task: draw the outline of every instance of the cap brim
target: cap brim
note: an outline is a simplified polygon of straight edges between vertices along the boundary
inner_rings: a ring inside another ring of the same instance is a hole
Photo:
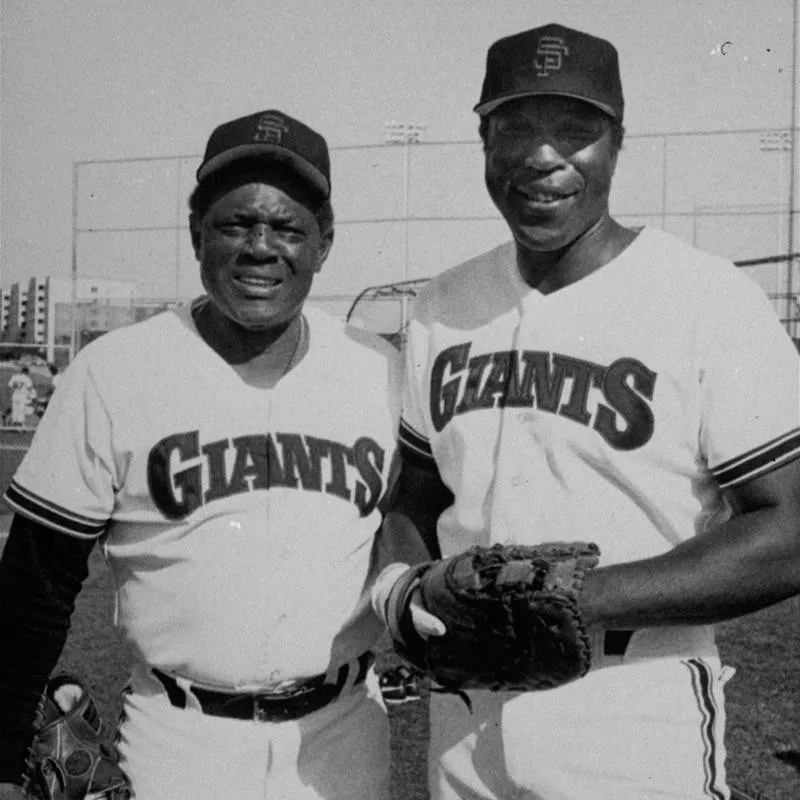
[[[260,143],[253,143],[232,148],[208,160],[197,170],[197,181],[200,183],[214,173],[238,161],[249,158],[261,158],[265,160],[285,164],[291,168],[327,198],[330,194],[330,185],[323,173],[306,160],[300,157],[295,153],[279,146]]]
[[[592,99],[569,92],[549,90],[550,91],[527,91],[508,95],[478,104],[472,110],[481,116],[484,116],[494,110],[499,106],[507,102],[521,98],[531,96],[542,96],[551,95],[568,97],[582,101],[598,108],[616,120],[618,115],[612,107]]]

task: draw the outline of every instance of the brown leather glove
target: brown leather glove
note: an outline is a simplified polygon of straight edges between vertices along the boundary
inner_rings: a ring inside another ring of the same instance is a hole
[[[494,691],[534,691],[554,688],[584,676],[591,666],[591,647],[577,605],[585,574],[599,563],[599,550],[595,544],[580,542],[556,542],[532,546],[514,545],[476,546],[458,555],[412,567],[392,587],[386,607],[386,620],[397,652],[413,668],[431,679],[440,689],[459,693],[465,689],[486,689]],[[414,628],[410,607],[412,594],[426,610],[443,622],[447,630],[443,636],[421,637]]]

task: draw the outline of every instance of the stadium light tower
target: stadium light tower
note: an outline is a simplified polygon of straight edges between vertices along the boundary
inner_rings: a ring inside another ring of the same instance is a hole
[[[790,135],[791,136],[790,149],[788,250],[789,257],[787,274],[786,299],[787,323],[790,335],[796,339],[800,334],[796,323],[792,321],[793,305],[797,303],[796,288],[793,283],[795,263],[794,253],[796,244],[795,233],[798,211],[797,193],[800,188],[797,176],[798,160],[798,136],[800,132],[800,106],[798,106],[798,91],[800,91],[800,13],[797,0],[792,0],[793,24],[792,55],[791,108]]]
[[[404,147],[403,170],[403,239],[402,262],[402,281],[408,281],[409,239],[409,201],[410,179],[410,146],[420,143],[422,134],[427,126],[414,123],[400,123],[392,121],[384,124],[385,142],[390,145],[400,145]],[[404,329],[407,321],[408,299],[405,294],[401,299],[401,329]]]

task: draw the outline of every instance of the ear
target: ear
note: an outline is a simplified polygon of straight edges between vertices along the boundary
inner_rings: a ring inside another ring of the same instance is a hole
[[[323,265],[331,250],[334,238],[334,230],[330,229],[329,231],[321,236],[320,250],[317,258],[317,262],[315,268],[316,273],[320,272]]]
[[[190,234],[193,248],[196,259],[199,261],[201,256],[202,238],[202,220],[194,213],[190,213],[189,218],[189,222]]]
[[[622,148],[625,134],[625,130],[624,126],[620,126],[619,135],[619,140],[615,143],[614,141],[615,135],[612,130],[612,146],[614,151],[612,158],[612,174],[615,174],[619,154]]]

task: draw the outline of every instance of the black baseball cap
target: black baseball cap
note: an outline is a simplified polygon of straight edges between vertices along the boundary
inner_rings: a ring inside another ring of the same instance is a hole
[[[219,125],[212,133],[208,141],[203,160],[197,171],[197,180],[200,184],[211,175],[239,160],[250,158],[261,158],[284,164],[296,172],[327,199],[330,195],[331,187],[329,150],[324,138],[306,125],[278,110],[267,110],[236,119]]]
[[[480,115],[486,115],[505,102],[530,95],[559,95],[575,98],[594,105],[615,119],[622,121],[624,106],[617,51],[611,43],[603,39],[553,23],[506,37],[495,42],[488,50],[486,71],[479,103],[473,109]]]

